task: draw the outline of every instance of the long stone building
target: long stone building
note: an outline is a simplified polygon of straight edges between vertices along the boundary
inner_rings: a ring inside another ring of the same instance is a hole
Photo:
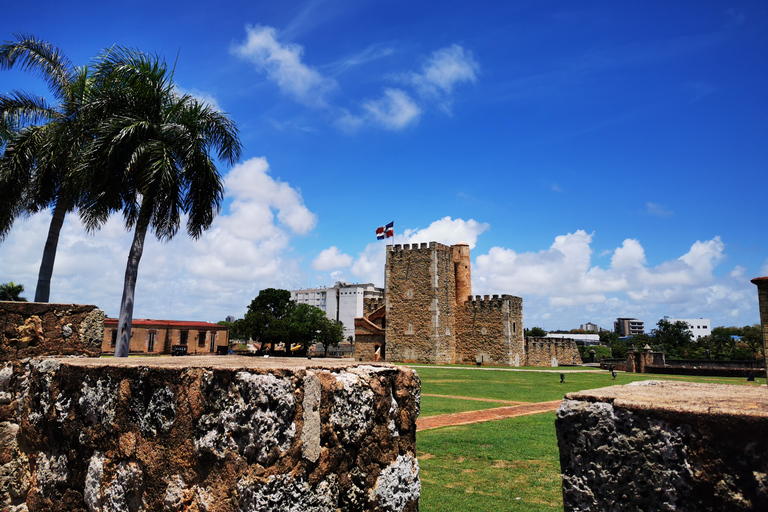
[[[512,295],[472,296],[471,283],[470,250],[467,244],[461,243],[451,246],[432,242],[428,243],[388,246],[385,271],[385,300],[366,301],[364,317],[355,319],[356,338],[355,352],[357,359],[446,364],[481,362],[485,364],[516,366],[581,362],[575,344],[561,342],[542,343],[539,339],[528,348],[523,333],[522,298]]]

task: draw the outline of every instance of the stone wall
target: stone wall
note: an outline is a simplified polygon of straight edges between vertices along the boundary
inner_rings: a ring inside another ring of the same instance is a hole
[[[484,364],[516,366],[525,365],[525,355],[523,343],[522,298],[509,295],[492,296],[477,296],[457,308],[457,320],[456,363],[474,363],[481,360]]]
[[[679,512],[768,510],[768,398],[763,387],[694,384],[690,382],[645,382],[567,394],[557,413],[556,425],[562,475],[564,511],[611,510],[674,510]]]
[[[580,364],[583,363],[574,340],[565,338],[560,339],[532,337],[525,338],[526,366],[551,366]]]
[[[8,361],[44,355],[84,355],[98,357],[101,352],[101,343],[104,331],[104,312],[92,305],[61,304],[0,301],[0,361]]]
[[[79,510],[100,511],[179,510],[216,512],[233,511],[417,511],[420,486],[415,449],[415,423],[419,411],[420,383],[414,370],[386,365],[354,365],[326,362],[268,359],[202,356],[194,358],[66,359],[42,358],[5,363],[0,372],[0,496],[5,510]]]
[[[750,281],[758,287],[758,300],[760,317],[763,336],[764,348],[764,355],[768,361],[768,277],[758,277]],[[768,363],[766,366],[766,371],[768,371]]]
[[[455,359],[455,325],[454,314],[455,272],[452,248],[435,242],[421,244],[388,246],[385,271],[387,314],[386,325],[387,359],[392,361],[430,363],[452,363]]]

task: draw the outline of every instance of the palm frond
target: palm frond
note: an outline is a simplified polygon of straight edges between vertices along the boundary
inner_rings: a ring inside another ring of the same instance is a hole
[[[31,72],[36,74],[48,84],[49,88],[57,99],[65,99],[68,86],[72,80],[74,66],[59,49],[51,44],[38,39],[31,35],[22,33],[14,33],[15,41],[7,41],[0,45],[0,69],[10,69],[17,66],[22,70]]]

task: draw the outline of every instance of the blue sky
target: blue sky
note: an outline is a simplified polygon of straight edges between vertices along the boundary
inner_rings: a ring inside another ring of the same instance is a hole
[[[226,169],[227,205],[211,230],[195,243],[181,233],[171,243],[148,242],[139,270],[135,317],[216,320],[240,315],[261,288],[331,285],[337,280],[383,284],[384,244],[375,240],[375,228],[394,220],[397,243],[467,241],[472,249],[473,292],[477,294],[508,293],[524,297],[524,325],[566,330],[590,321],[609,328],[616,316],[638,317],[651,327],[663,316],[712,319],[712,326],[758,323],[757,292],[748,279],[768,274],[768,236],[764,200],[768,184],[768,5],[762,1],[492,2],[324,1],[294,2],[42,2],[5,5],[0,27],[3,41],[22,31],[59,45],[76,64],[86,64],[106,46],[123,45],[164,56],[174,68],[178,87],[220,107],[238,123],[245,150],[239,165]],[[69,216],[62,235],[52,286],[52,301],[99,304],[110,316],[117,316],[130,237],[116,216],[93,236],[85,234],[76,217]],[[0,281],[23,282],[32,298],[49,213],[19,221],[0,247]],[[18,71],[1,71],[0,90],[29,89],[44,92],[38,80]]]

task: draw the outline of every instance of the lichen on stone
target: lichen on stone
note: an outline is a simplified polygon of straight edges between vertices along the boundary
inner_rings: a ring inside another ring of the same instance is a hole
[[[84,493],[84,500],[90,512],[101,512],[104,499],[102,495],[101,483],[104,467],[104,455],[97,450],[90,459],[86,475]]]
[[[312,488],[303,478],[295,478],[290,475],[269,476],[266,481],[242,479],[237,486],[239,509],[242,512],[337,512],[339,492],[336,475],[331,475]]]
[[[408,503],[419,498],[421,490],[419,475],[419,467],[417,459],[410,454],[398,456],[396,460],[384,469],[379,476],[375,486],[370,492],[369,499],[378,502],[379,507],[390,512],[402,512]]]
[[[337,386],[335,391],[330,420],[335,432],[344,443],[354,443],[360,440],[371,428],[373,421],[373,407],[374,393],[360,377],[353,373],[343,371],[335,375],[337,382]]]
[[[94,425],[99,424],[111,425],[114,419],[116,406],[115,399],[117,392],[117,386],[113,386],[111,382],[111,377],[104,379],[97,379],[95,385],[91,385],[91,378],[86,378],[81,387],[80,397],[78,403],[81,412],[86,420]]]
[[[292,382],[288,379],[275,377],[271,374],[260,375],[242,371],[236,374],[234,382],[226,389],[214,386],[213,395],[208,402],[211,406],[211,411],[202,416],[198,425],[195,440],[196,449],[200,452],[208,452],[221,459],[225,457],[228,451],[235,451],[248,460],[263,464],[268,461],[270,452],[274,447],[284,452],[290,446],[296,431],[294,420],[296,407]]]
[[[62,484],[66,484],[69,478],[69,473],[66,455],[62,454],[58,455],[50,454],[43,452],[39,452],[37,457],[35,475],[37,482],[38,488],[43,496],[49,496],[56,486]]]
[[[138,397],[132,401],[132,414],[143,435],[153,437],[159,434],[168,432],[176,419],[176,412],[175,395],[167,385],[153,391],[151,396],[147,404]]]
[[[145,508],[143,493],[143,472],[138,464],[134,462],[124,463],[119,464],[115,473],[114,477],[104,489],[103,494],[104,499],[103,506],[103,511],[116,512],[136,512]]]

